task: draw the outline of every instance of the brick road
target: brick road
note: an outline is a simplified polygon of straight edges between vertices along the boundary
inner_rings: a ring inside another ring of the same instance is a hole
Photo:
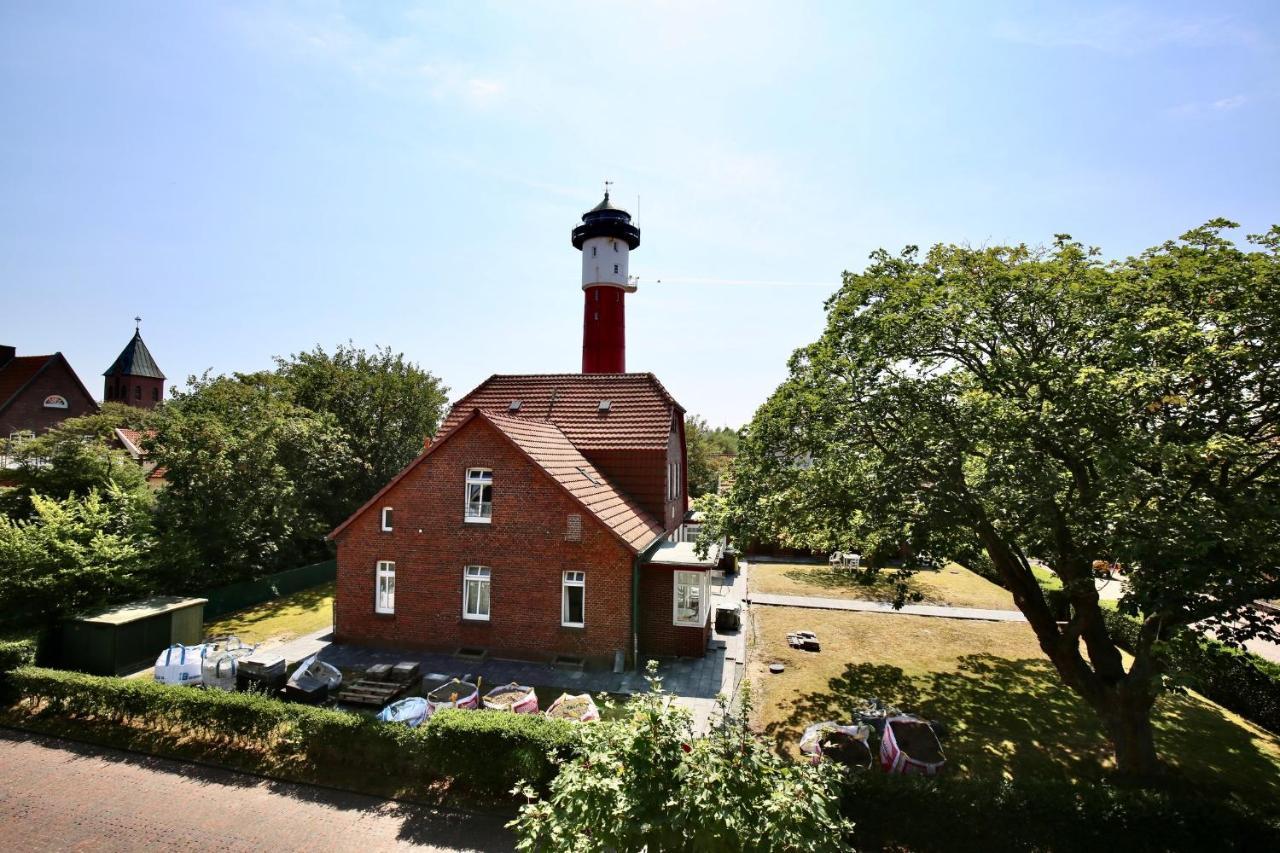
[[[25,851],[191,849],[227,851],[287,851],[476,850],[511,850],[512,840],[498,817],[449,814],[423,807],[308,786],[269,781],[242,774],[0,729],[0,849]]]

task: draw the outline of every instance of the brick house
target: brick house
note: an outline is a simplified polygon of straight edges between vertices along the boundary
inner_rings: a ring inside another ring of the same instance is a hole
[[[492,377],[454,405],[439,434],[422,454],[332,534],[339,555],[334,634],[339,641],[451,652],[463,648],[482,649],[494,656],[538,660],[576,658],[593,665],[610,665],[618,655],[633,662],[652,656],[703,655],[710,636],[708,589],[711,560],[698,560],[688,545],[677,546],[669,537],[683,522],[687,507],[684,412],[652,374],[563,374]]]
[[[60,351],[50,355],[18,356],[14,346],[0,346],[0,440],[15,438],[22,434],[40,434],[69,418],[82,416],[97,411],[97,404]]]

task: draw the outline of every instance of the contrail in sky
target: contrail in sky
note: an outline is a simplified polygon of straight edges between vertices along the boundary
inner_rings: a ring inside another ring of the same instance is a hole
[[[810,287],[833,288],[838,286],[842,283],[838,281],[818,282],[784,281],[762,280],[726,279],[686,277],[665,277],[654,280],[658,284],[668,283],[691,284],[730,285],[784,287]]]

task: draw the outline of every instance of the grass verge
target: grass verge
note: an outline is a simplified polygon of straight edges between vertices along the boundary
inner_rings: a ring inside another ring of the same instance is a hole
[[[867,583],[851,573],[819,564],[752,563],[749,572],[750,591],[756,593],[885,601],[892,601],[894,596],[894,571],[882,570],[872,582]],[[950,562],[939,570],[918,572],[908,580],[908,590],[921,595],[921,603],[991,609],[1016,609],[1012,596],[1008,591],[954,562]]]
[[[206,636],[235,635],[246,643],[285,642],[322,629],[332,624],[332,612],[335,584],[330,582],[226,615],[205,625]]]
[[[774,739],[779,747],[793,752],[803,727],[816,721],[848,719],[848,710],[864,698],[875,697],[913,713],[944,722],[951,733],[944,743],[950,773],[979,779],[1042,779],[1084,784],[1104,778],[1113,765],[1109,746],[1094,712],[1062,683],[1026,625],[880,614],[759,607],[752,612],[757,644],[747,673],[756,689],[755,727]],[[1162,695],[1156,706],[1157,747],[1177,777],[1206,791],[1227,792],[1245,802],[1273,809],[1280,796],[1280,739],[1194,693]],[[786,644],[785,633],[799,629],[815,630],[823,646],[818,654],[794,650]],[[766,668],[774,660],[786,664],[785,672],[772,676]]]

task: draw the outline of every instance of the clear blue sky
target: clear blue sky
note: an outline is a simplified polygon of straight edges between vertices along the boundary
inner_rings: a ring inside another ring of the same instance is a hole
[[[456,397],[492,372],[577,371],[580,360],[579,260],[568,233],[611,178],[617,200],[638,211],[644,242],[631,261],[642,286],[628,301],[628,368],[655,371],[688,410],[739,426],[784,376],[786,356],[821,330],[823,299],[876,248],[947,241],[1044,243],[1064,230],[1116,257],[1134,253],[1218,215],[1258,232],[1280,217],[1280,3],[1160,3],[1101,6],[1029,3],[567,3],[340,4],[8,2],[0,4],[0,337],[26,353],[63,350],[94,393],[141,312],[144,336],[171,381],[210,367],[221,373],[269,367],[271,356],[343,342],[390,345],[444,378]]]

